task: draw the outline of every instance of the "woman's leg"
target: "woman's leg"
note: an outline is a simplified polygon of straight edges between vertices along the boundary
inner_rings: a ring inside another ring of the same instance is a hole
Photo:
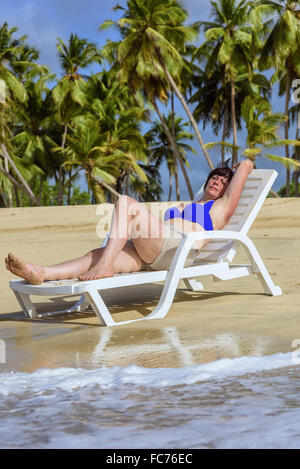
[[[135,248],[140,258],[147,263],[152,263],[156,258],[161,250],[163,242],[163,223],[148,210],[146,206],[127,196],[121,196],[115,204],[108,241],[102,255],[97,262],[92,265],[85,273],[78,276],[79,280],[88,280],[111,276],[115,273],[113,266],[116,259],[123,248],[128,238],[132,239]]]
[[[6,268],[16,275],[25,279],[28,283],[35,284],[39,284],[46,280],[59,280],[77,278],[99,263],[103,254],[104,248],[100,248],[90,251],[81,257],[52,266],[44,267],[29,263],[21,259],[10,253],[5,260]],[[113,265],[114,273],[118,273],[133,272],[141,270],[143,264],[141,259],[132,245],[128,242],[116,258]]]
[[[77,278],[81,280],[89,280],[111,276],[115,274],[142,270],[142,261],[152,263],[161,251],[163,240],[163,223],[156,217],[142,204],[130,197],[122,196],[115,205],[109,237],[106,247],[93,250],[81,257],[52,266],[44,267],[28,263],[9,253],[6,261],[6,267],[13,273],[33,284],[39,284],[46,280],[59,280],[71,278]],[[125,243],[131,236],[134,246]]]
[[[81,257],[55,265],[47,267],[44,267],[24,261],[10,252],[5,260],[6,264],[6,268],[16,275],[25,279],[28,283],[35,284],[39,284],[46,280],[61,280],[70,278],[74,278],[79,274],[87,270],[91,264],[92,256],[92,251]]]

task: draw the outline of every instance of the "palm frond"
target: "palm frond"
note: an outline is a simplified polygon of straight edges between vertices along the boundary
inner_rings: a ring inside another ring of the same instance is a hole
[[[276,155],[272,154],[263,154],[262,156],[266,157],[271,160],[283,164],[286,168],[290,169],[292,167],[300,168],[300,162],[294,159],[289,158]]]

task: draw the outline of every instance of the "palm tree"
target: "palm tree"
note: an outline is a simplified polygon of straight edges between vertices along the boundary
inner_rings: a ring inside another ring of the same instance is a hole
[[[132,92],[143,89],[153,98],[155,96],[162,100],[165,96],[164,90],[168,87],[174,91],[184,108],[194,129],[208,164],[212,169],[213,166],[194,118],[178,86],[182,69],[186,65],[181,54],[185,52],[187,41],[194,39],[196,35],[196,29],[184,25],[187,18],[187,13],[178,0],[128,0],[126,9],[118,5],[114,9],[123,11],[123,18],[116,22],[107,21],[100,26],[102,28],[114,25],[118,28],[123,39],[118,45],[117,55],[121,68],[120,77],[127,81]],[[155,88],[157,93],[152,93]]]
[[[116,80],[114,69],[109,72],[105,71],[88,78],[87,83],[88,108],[100,125],[102,133],[106,133],[108,139],[124,140],[125,145],[122,150],[127,153],[137,162],[139,167],[147,165],[147,160],[145,154],[145,144],[140,127],[142,121],[148,120],[149,116],[149,112],[145,107],[143,97],[138,95],[132,96],[129,90],[128,85]],[[128,192],[129,188],[129,179],[132,183],[132,176],[136,175],[138,168],[132,174],[132,170],[125,161],[124,158],[119,167],[119,175],[116,182],[116,190],[120,193]],[[142,177],[142,185],[145,181],[144,175]]]
[[[35,71],[35,81],[27,76],[24,85],[27,95],[27,99],[24,103],[20,103],[17,107],[18,124],[13,126],[13,131],[14,135],[10,140],[10,144],[13,145],[16,155],[22,156],[24,161],[30,161],[32,165],[41,168],[37,175],[40,181],[40,188],[48,177],[53,177],[56,169],[55,161],[51,150],[56,146],[57,133],[56,128],[56,124],[53,124],[56,110],[51,97],[51,91],[46,84],[54,79],[54,74],[43,74],[38,77]]]
[[[34,47],[28,46],[27,44],[23,44],[22,47],[17,48],[13,58],[10,63],[10,69],[15,77],[24,85],[25,81],[34,80],[36,76],[41,76],[42,74],[49,75],[49,70],[47,66],[42,65],[35,63],[39,58],[39,51]]]
[[[22,82],[14,75],[10,69],[19,64],[21,67],[21,60],[18,56],[24,47],[26,47],[24,43],[26,36],[17,39],[13,39],[13,34],[17,31],[17,27],[9,29],[6,22],[0,27],[0,80],[4,85],[6,91],[4,99],[1,100],[0,107],[0,132],[1,156],[4,161],[4,168],[0,163],[0,172],[9,180],[13,187],[18,188],[27,194],[35,205],[40,205],[28,184],[22,173],[26,170],[21,160],[18,160],[9,141],[12,135],[11,129],[16,121],[17,117],[15,113],[16,103],[21,104],[25,102],[27,98],[26,90]],[[6,180],[5,185],[10,200],[10,186]],[[38,70],[39,66],[35,64],[30,64],[34,69]],[[23,64],[23,68],[28,65],[28,60],[27,63]],[[12,174],[9,168],[9,165],[12,169]]]
[[[281,79],[281,88],[284,84],[285,92],[285,115],[286,117],[284,129],[285,129],[284,136],[287,141],[289,138],[289,114],[290,92],[293,77],[300,76],[299,51],[300,32],[299,9],[299,1],[291,0],[285,0],[280,3],[268,0],[257,2],[254,9],[253,7],[252,18],[254,23],[258,29],[262,29],[263,25],[262,18],[272,17],[272,27],[266,39],[261,55],[259,65],[261,70],[265,70],[271,68],[275,68],[275,73],[272,79],[274,83],[277,78]],[[290,170],[288,166],[286,173],[286,195],[290,196]],[[285,145],[285,152],[286,158],[289,158],[289,146]]]
[[[204,28],[206,36],[206,42],[200,46],[195,55],[203,54],[203,50],[209,51],[209,56],[206,65],[205,72],[205,76],[211,79],[215,73],[223,72],[223,88],[230,87],[230,101],[231,119],[233,134],[233,152],[232,163],[234,166],[237,162],[237,113],[236,109],[237,95],[237,83],[240,79],[239,76],[246,76],[251,79],[253,72],[253,34],[248,24],[249,6],[248,0],[218,0],[218,2],[211,2],[212,7],[211,14],[213,21],[209,22],[205,22],[201,21],[197,22],[198,27]],[[223,111],[223,114],[228,113],[228,103]],[[228,128],[225,123],[224,135],[228,134]]]
[[[117,179],[124,166],[139,177],[143,183],[147,181],[146,175],[137,163],[137,159],[142,159],[142,155],[141,146],[143,146],[143,139],[140,133],[134,129],[129,117],[125,115],[116,122],[115,127],[111,132],[105,131],[101,128],[101,121],[94,116],[86,114],[85,116],[80,116],[74,119],[74,125],[70,134],[66,138],[67,144],[65,148],[57,147],[56,152],[62,153],[65,161],[64,166],[69,167],[78,167],[84,169],[88,185],[92,192],[96,201],[101,202],[106,201],[104,189],[108,190],[114,197],[119,197],[121,194],[115,190],[112,186],[116,185]],[[147,162],[144,156],[144,162]]]
[[[300,114],[299,105],[297,102],[290,110],[290,111],[292,122],[296,122],[296,132],[295,139],[299,141],[300,141]],[[294,184],[294,196],[297,197],[299,196],[299,179],[300,171],[298,167],[297,166],[294,170],[293,176]],[[296,160],[296,161],[300,161],[300,148],[299,146],[295,146],[293,150],[292,158]],[[295,86],[297,82],[296,81],[293,85]]]
[[[261,153],[268,148],[280,147],[288,145],[300,146],[300,142],[296,140],[279,139],[278,132],[281,124],[286,118],[284,114],[280,113],[273,114],[271,104],[266,100],[258,97],[255,99],[250,96],[245,98],[242,107],[242,116],[246,126],[247,131],[246,148],[243,149],[243,154],[254,161],[254,165],[256,156],[259,155],[280,163],[287,167],[289,166],[300,167],[300,163],[288,158],[277,155],[266,153]],[[211,142],[208,146],[224,146],[224,142],[215,143]],[[237,146],[237,150],[241,149]]]
[[[8,28],[8,24],[5,22],[0,28],[0,79],[4,80],[8,89],[14,98],[18,99],[22,103],[26,98],[26,93],[22,84],[13,74],[10,69],[10,64],[16,63],[17,59],[16,58],[19,51],[24,47],[24,42],[27,36],[23,36],[17,40],[12,37],[17,30],[17,28]]]
[[[244,154],[253,160],[255,168],[255,157],[262,152],[262,148],[257,146],[260,145],[266,147],[270,145],[275,146],[282,145],[282,141],[279,141],[277,132],[281,123],[285,120],[285,116],[280,113],[273,114],[270,103],[266,100],[262,99],[254,99],[250,97],[246,97],[242,106],[242,116],[246,125],[247,133],[248,131],[246,142],[247,147],[244,151]]]
[[[199,62],[201,66],[204,66],[204,71],[197,69],[193,79],[193,88],[194,94],[190,97],[190,102],[196,104],[194,111],[194,115],[197,121],[201,121],[205,130],[207,124],[211,125],[213,130],[217,136],[222,129],[222,142],[229,138],[232,127],[231,98],[231,83],[226,79],[225,71],[226,65],[215,63],[214,68],[214,72],[209,71],[211,65],[206,73],[206,66],[211,59],[211,45],[208,40],[204,45],[194,51],[193,55]],[[236,97],[235,102],[235,117],[237,127],[240,131],[242,124],[241,108],[243,102],[246,97],[250,96],[254,98],[262,97],[269,100],[271,93],[271,88],[269,80],[263,75],[258,73],[253,73],[251,81],[247,73],[237,74],[235,78]],[[225,146],[222,146],[222,162],[225,162]]]
[[[60,37],[58,41],[57,47],[58,53],[62,68],[70,80],[75,80],[79,78],[80,74],[78,73],[78,69],[85,69],[90,65],[96,63],[101,63],[102,57],[95,43],[90,42],[86,39],[81,39],[75,34],[71,33],[67,46]]]
[[[106,202],[102,186],[111,189],[114,195],[118,195],[108,184],[115,184],[117,172],[117,165],[114,165],[115,156],[102,157],[105,152],[106,148],[103,144],[105,140],[101,134],[98,123],[89,117],[82,116],[76,119],[76,126],[72,133],[66,136],[67,146],[64,147],[58,146],[53,151],[63,154],[64,166],[68,168],[76,167],[85,171],[85,173],[89,189],[91,189],[94,197],[98,202]],[[101,177],[101,184],[98,183]]]
[[[158,167],[154,162],[153,164],[149,160],[147,164],[140,163],[140,166],[145,173],[147,177],[147,183],[143,182],[141,179],[130,174],[129,177],[129,189],[139,201],[144,202],[160,201],[162,193],[161,180],[161,175]]]
[[[194,197],[191,184],[183,162],[182,160],[182,156],[180,152],[176,141],[175,126],[174,108],[173,99],[172,102],[171,120],[169,123],[165,121],[165,119],[159,109],[154,99],[153,100],[153,105],[155,109],[161,123],[163,129],[168,141],[170,148],[172,148],[174,164],[173,166],[176,183],[176,187],[177,199],[180,200],[177,164],[181,167],[185,180],[189,194],[191,201]]]
[[[294,189],[295,187],[294,193],[295,197],[299,197],[299,178],[300,172],[299,167],[295,169],[294,174]],[[292,158],[293,158],[299,162],[300,160],[300,151],[299,147],[295,147],[294,150]],[[300,134],[299,127],[297,129],[296,138],[299,142],[300,140]]]
[[[148,131],[145,136],[149,149],[149,161],[154,163],[159,168],[164,160],[166,162],[169,172],[169,189],[168,201],[171,199],[172,182],[172,176],[175,176],[177,200],[180,200],[179,186],[178,177],[176,173],[176,168],[177,160],[174,161],[172,149],[170,148],[169,141],[165,131],[165,127],[160,121],[156,120]],[[190,167],[186,158],[186,153],[189,152],[196,153],[194,149],[187,143],[188,140],[192,140],[193,136],[184,129],[188,124],[183,122],[182,118],[173,116],[171,112],[167,117],[162,115],[163,119],[171,134],[173,127],[174,136],[179,155],[183,165]]]
[[[69,125],[74,117],[82,112],[82,108],[87,104],[86,89],[86,85],[78,70],[83,69],[94,63],[100,63],[101,59],[100,53],[94,43],[89,42],[85,39],[81,39],[75,34],[71,34],[67,45],[59,37],[57,47],[60,62],[65,75],[62,78],[53,90],[53,97],[55,102],[58,107],[58,117],[63,126],[63,131],[61,143],[61,148],[65,149],[66,138]],[[59,184],[58,197],[58,205],[62,203],[64,179],[63,159],[59,165],[59,175],[58,180]]]

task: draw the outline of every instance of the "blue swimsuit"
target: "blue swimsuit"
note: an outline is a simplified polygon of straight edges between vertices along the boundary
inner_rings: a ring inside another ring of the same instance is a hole
[[[164,220],[166,221],[170,219],[179,218],[185,219],[201,225],[206,231],[213,230],[213,226],[211,218],[209,214],[211,208],[214,202],[214,200],[207,202],[203,204],[195,203],[191,203],[185,207],[182,212],[176,207],[174,207],[167,209],[164,215]]]

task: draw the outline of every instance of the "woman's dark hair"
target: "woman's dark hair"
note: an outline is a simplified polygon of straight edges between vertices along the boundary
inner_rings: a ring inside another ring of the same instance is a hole
[[[214,175],[218,175],[226,178],[230,182],[234,174],[234,172],[228,165],[228,161],[230,160],[225,161],[225,163],[222,163],[218,165],[218,167],[211,171],[208,176],[204,186],[204,191],[210,178],[214,176]]]

